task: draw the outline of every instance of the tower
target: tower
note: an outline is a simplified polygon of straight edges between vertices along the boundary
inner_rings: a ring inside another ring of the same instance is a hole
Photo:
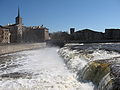
[[[18,16],[15,18],[16,24],[22,24],[22,18],[20,16],[20,11],[18,6]]]
[[[73,34],[75,32],[75,28],[70,28],[70,34]]]

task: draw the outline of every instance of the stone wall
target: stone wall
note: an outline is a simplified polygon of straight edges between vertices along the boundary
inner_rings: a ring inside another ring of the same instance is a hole
[[[9,53],[21,51],[25,50],[29,50],[33,49],[42,48],[46,46],[46,43],[31,43],[27,44],[9,44],[3,45],[5,44],[1,45],[0,46],[0,54],[4,54]]]

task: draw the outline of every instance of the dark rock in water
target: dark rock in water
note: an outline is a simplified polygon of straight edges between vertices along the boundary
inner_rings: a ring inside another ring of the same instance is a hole
[[[0,77],[5,78],[22,78],[29,77],[29,79],[31,75],[27,73],[23,73],[15,72],[14,73],[10,73],[1,75]]]
[[[64,41],[58,40],[51,40],[46,42],[47,44],[47,46],[56,46],[61,48],[62,47],[65,45]]]

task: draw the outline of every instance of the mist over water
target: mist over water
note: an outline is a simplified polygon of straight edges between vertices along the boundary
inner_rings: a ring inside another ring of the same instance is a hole
[[[45,49],[32,50],[28,51],[24,51],[11,54],[8,54],[0,56],[1,63],[0,64],[0,90],[93,90],[94,86],[90,83],[82,83],[77,81],[74,73],[70,72],[67,68],[63,60],[62,59],[57,53],[58,48],[43,48]]]

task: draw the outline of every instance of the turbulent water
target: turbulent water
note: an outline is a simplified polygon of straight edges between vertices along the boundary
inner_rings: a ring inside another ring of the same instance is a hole
[[[9,54],[4,55],[0,56],[0,90],[93,90],[94,87],[92,83],[84,83],[77,81],[77,80],[74,73],[70,72],[67,68],[62,58],[61,59],[57,53],[58,48],[43,48],[45,49],[34,50],[18,52],[17,53]],[[84,65],[85,62],[82,62],[80,63]]]
[[[67,67],[73,72],[77,74],[78,79],[80,82],[85,80],[86,83],[86,80],[93,81],[93,80],[97,80],[101,74],[100,73],[96,73],[98,72],[100,71],[95,72],[97,71],[95,71],[94,73],[94,69],[89,68],[90,62],[93,62],[102,60],[106,60],[106,62],[109,62],[109,60],[114,60],[113,57],[120,57],[120,56],[119,52],[115,52],[116,47],[114,47],[110,45],[102,44],[104,45],[98,44],[85,44],[85,45],[83,44],[73,45],[69,44],[71,45],[66,45],[62,48],[60,49],[58,53],[64,58],[64,62],[65,62]],[[107,86],[107,82],[109,85],[109,81],[108,79],[112,80],[110,79],[112,78],[107,78],[107,79],[103,81],[103,79],[101,82],[103,86],[102,86],[101,85],[99,90],[107,90],[102,87],[106,87],[110,87],[108,86]],[[93,82],[95,85],[95,86],[94,90],[98,90],[98,88],[97,83],[98,83],[99,86],[99,82]],[[88,79],[84,79],[85,76]],[[97,70],[97,68],[96,66],[96,70]],[[103,71],[102,75],[104,73]],[[105,84],[106,82],[106,85],[103,84]],[[92,71],[93,69],[93,73]],[[107,89],[108,90],[109,90],[108,88]],[[101,69],[98,69],[99,70]],[[87,72],[89,73],[86,73]],[[111,87],[111,84],[110,86]]]
[[[80,46],[74,46],[74,47],[73,51],[71,48],[73,47],[64,47],[59,50],[60,55],[64,58],[64,60],[67,65],[67,67],[75,73],[77,73],[81,70],[82,70],[84,66],[88,64],[88,62],[98,60],[105,59],[109,59],[113,57],[119,57],[120,55],[119,53],[113,51],[109,51],[102,49],[104,50],[99,49],[99,46],[90,45],[92,46],[90,46],[86,45],[88,46],[82,45],[78,45]],[[80,50],[77,50],[78,49]]]

